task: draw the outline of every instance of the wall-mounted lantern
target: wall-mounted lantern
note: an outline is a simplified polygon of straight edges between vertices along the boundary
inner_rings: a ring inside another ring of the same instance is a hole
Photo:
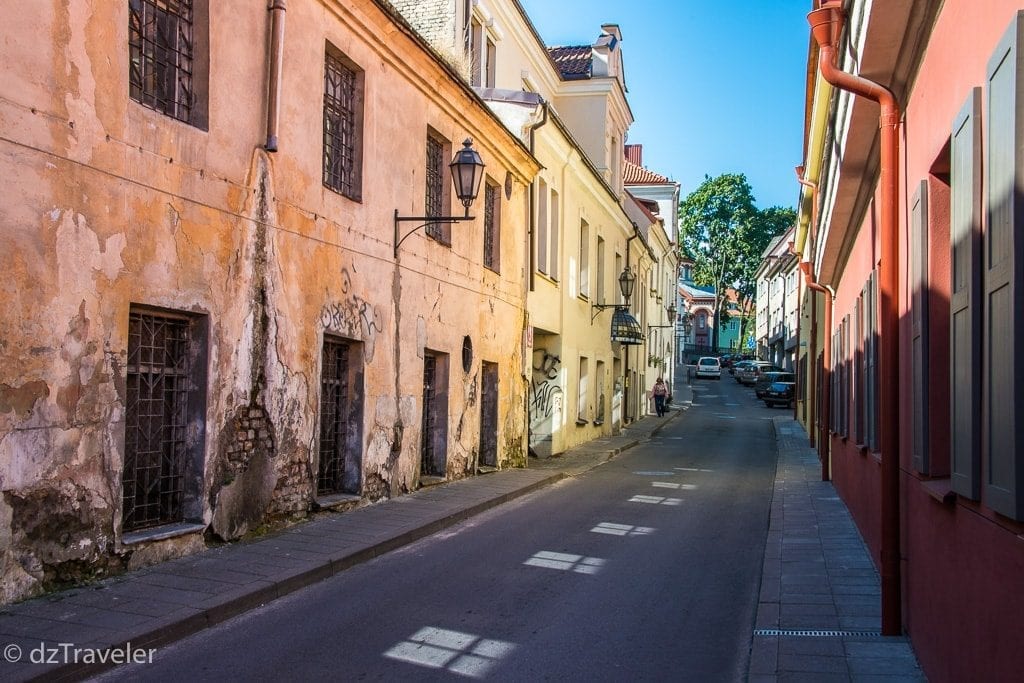
[[[642,343],[644,339],[641,326],[628,310],[629,303],[635,284],[636,276],[627,265],[617,279],[624,302],[623,304],[614,304],[592,303],[592,323],[598,314],[605,309],[611,308],[615,309],[612,317],[610,334],[612,341],[628,345],[637,345]]]
[[[456,195],[465,208],[465,216],[416,216],[402,217],[396,208],[394,216],[394,255],[397,260],[399,247],[410,235],[427,225],[476,220],[468,214],[470,207],[478,195],[483,178],[485,165],[477,151],[472,148],[472,139],[466,139],[463,143],[463,148],[457,152],[449,166]],[[422,222],[399,239],[399,224],[405,222]]]

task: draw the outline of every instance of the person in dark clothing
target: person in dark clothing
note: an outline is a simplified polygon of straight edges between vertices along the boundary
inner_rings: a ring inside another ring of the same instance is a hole
[[[657,416],[661,417],[666,414],[666,406],[668,394],[668,387],[660,376],[656,381],[652,390],[652,394],[654,398]]]

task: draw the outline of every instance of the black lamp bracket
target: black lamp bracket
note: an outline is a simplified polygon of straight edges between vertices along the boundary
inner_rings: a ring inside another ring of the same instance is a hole
[[[394,255],[397,260],[400,245],[409,237],[409,236],[428,225],[445,223],[446,224],[475,220],[475,217],[469,215],[469,208],[466,206],[466,214],[462,216],[412,216],[402,217],[396,208],[394,216]],[[419,222],[420,224],[410,230],[399,238],[400,232],[399,225],[406,222]]]
[[[625,308],[625,304],[603,304],[591,303],[592,311],[591,324],[593,325],[595,319],[603,310],[614,308]]]

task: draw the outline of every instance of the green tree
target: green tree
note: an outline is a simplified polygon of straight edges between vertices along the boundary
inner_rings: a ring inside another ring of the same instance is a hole
[[[681,203],[679,213],[682,237],[680,246],[681,256],[693,260],[694,282],[701,286],[713,286],[715,291],[714,320],[712,345],[717,349],[719,342],[719,328],[725,313],[726,290],[731,287],[737,291],[740,305],[741,340],[745,338],[756,290],[755,276],[764,251],[771,239],[785,231],[795,221],[796,213],[791,208],[775,207],[758,210],[749,184],[744,174],[724,174],[714,178],[706,176],[704,182]]]

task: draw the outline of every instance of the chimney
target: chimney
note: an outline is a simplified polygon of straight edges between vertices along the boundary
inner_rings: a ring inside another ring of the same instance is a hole
[[[628,144],[624,146],[626,160],[637,166],[643,166],[642,161],[642,144]]]

